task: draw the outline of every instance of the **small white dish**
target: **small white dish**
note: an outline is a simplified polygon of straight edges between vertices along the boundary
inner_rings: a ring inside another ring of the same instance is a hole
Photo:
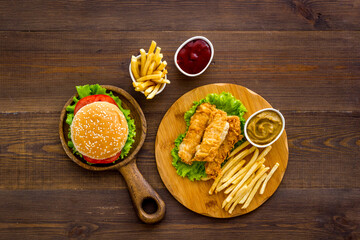
[[[131,61],[129,65],[129,70],[130,76],[133,82],[136,82],[136,80],[131,70]],[[161,93],[164,89],[166,85],[166,83],[162,83],[162,84],[159,89],[157,93],[154,95],[157,95]],[[137,58],[137,59],[141,57],[141,55],[139,55],[135,57]],[[166,80],[167,78],[167,73],[165,76]],[[140,92],[144,94],[144,91],[140,91]],[[161,60],[160,64],[162,62]]]
[[[206,38],[202,36],[197,36],[190,38],[181,44],[179,48],[177,50],[174,56],[174,62],[179,71],[185,75],[189,77],[195,77],[200,75],[207,69],[211,62],[213,58],[214,54],[214,49],[212,43]],[[211,52],[211,56],[208,63],[204,69],[201,72],[194,74],[187,73],[183,70],[181,68],[178,64],[177,61],[177,57],[179,52],[185,45],[191,41],[196,40],[199,39],[205,41],[210,47]]]
[[[283,116],[280,111],[277,110],[272,108],[264,108],[266,109],[262,109],[252,114],[246,121],[244,128],[244,133],[247,140],[254,146],[260,148],[265,148],[271,145],[279,139],[279,138],[282,134],[285,128],[285,120]],[[253,117],[262,112],[264,112],[265,111],[272,111],[276,113],[280,116],[282,123],[282,127],[279,133],[274,140],[273,140],[269,143],[265,145],[260,145],[252,142],[247,133],[247,126],[249,122]]]

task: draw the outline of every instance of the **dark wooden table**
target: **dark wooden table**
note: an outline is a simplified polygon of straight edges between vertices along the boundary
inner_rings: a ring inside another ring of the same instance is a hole
[[[12,1],[2,0],[0,6],[0,239],[231,239],[358,239],[360,233],[360,0],[324,1],[299,0],[201,1],[88,1]],[[195,214],[178,203],[165,188],[157,171],[154,154],[156,132],[162,117],[175,100],[191,89],[207,84],[219,82],[239,84],[257,92],[283,113],[286,119],[290,154],[288,168],[277,192],[263,205],[252,213],[231,219],[215,219]],[[144,225],[136,216],[124,181],[118,172],[90,172],[79,167],[66,156],[60,144],[58,133],[59,114],[65,102],[74,92],[75,86],[89,83],[115,85],[129,92],[138,102],[144,111],[148,124],[148,134],[137,161],[143,175],[165,200],[167,208],[166,216],[160,224]],[[169,64],[168,77],[171,81],[163,93],[150,102],[132,88],[128,71],[129,58],[141,48],[147,48],[152,40],[156,40]],[[173,57],[177,48],[185,39],[197,35],[204,35],[214,43],[215,56],[208,70],[198,78],[186,78],[175,67]]]

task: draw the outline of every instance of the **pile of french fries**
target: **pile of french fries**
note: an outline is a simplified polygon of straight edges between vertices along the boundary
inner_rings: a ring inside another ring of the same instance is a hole
[[[164,55],[160,53],[161,49],[160,47],[156,47],[156,42],[152,40],[148,53],[146,53],[144,49],[140,49],[140,56],[138,57],[132,56],[131,61],[131,70],[136,82],[132,82],[136,92],[137,91],[143,91],[147,99],[152,99],[156,94],[162,86],[162,84],[170,84],[170,80],[166,79],[166,74],[169,72],[166,70],[167,62],[162,60],[163,56]]]
[[[231,214],[238,204],[242,204],[242,209],[246,209],[250,204],[258,190],[260,189],[260,194],[264,193],[267,183],[280,164],[276,163],[271,170],[264,165],[265,157],[270,151],[272,147],[270,146],[266,148],[260,153],[259,149],[253,146],[249,148],[245,148],[250,144],[246,141],[231,152],[225,165],[223,166],[221,171],[214,181],[209,191],[210,195],[224,190],[226,197],[222,204],[222,208]],[[244,160],[245,157],[252,154],[252,158],[248,161]]]

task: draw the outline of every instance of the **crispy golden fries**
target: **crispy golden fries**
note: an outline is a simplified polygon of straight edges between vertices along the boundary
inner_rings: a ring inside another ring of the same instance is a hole
[[[151,45],[150,45],[148,53],[153,53],[154,51],[156,46],[156,42],[152,40]]]
[[[157,84],[154,89],[147,97],[147,99],[151,99],[155,96],[159,89],[161,84]]]
[[[246,141],[243,143],[235,149],[230,153],[229,157],[232,157],[240,151],[246,147],[250,144],[248,141]]]
[[[264,193],[268,180],[269,181],[273,174],[277,169],[279,165],[279,163],[276,163],[271,170],[264,181],[264,182],[259,193],[262,194]]]
[[[210,196],[215,191],[216,193],[224,190],[226,197],[222,204],[223,209],[231,214],[237,205],[242,204],[241,209],[245,209],[248,208],[260,188],[260,195],[265,191],[266,185],[269,180],[278,167],[279,163],[276,163],[268,174],[266,173],[271,169],[263,164],[266,162],[265,156],[270,152],[272,146],[268,147],[261,151],[257,148],[253,146],[248,148],[249,142],[246,141],[230,153],[228,160],[222,168],[221,171],[215,179],[209,191]],[[252,157],[249,161],[244,158],[249,155]]]
[[[131,63],[131,69],[133,74],[135,78],[136,79],[140,78],[139,67],[137,59],[135,56],[132,56]]]
[[[168,62],[164,61],[162,63],[163,54],[160,53],[161,49],[160,47],[156,47],[156,42],[152,41],[147,54],[144,49],[140,49],[140,56],[138,57],[132,56],[131,61],[131,71],[134,78],[137,81],[132,83],[136,91],[142,91],[147,98],[148,99],[152,99],[159,91],[164,84],[170,84],[170,81],[165,77],[168,72],[166,68]]]
[[[143,73],[144,69],[143,71],[145,65],[146,59],[146,53],[144,49],[140,49],[140,53],[141,57],[139,58],[141,58],[140,65],[140,73]],[[142,74],[141,76],[143,76]]]
[[[242,207],[242,209],[246,209],[248,207],[257,191],[259,188],[262,182],[263,182],[267,175],[268,174],[264,173],[257,182],[253,189],[251,191],[249,195],[249,196],[246,201]]]

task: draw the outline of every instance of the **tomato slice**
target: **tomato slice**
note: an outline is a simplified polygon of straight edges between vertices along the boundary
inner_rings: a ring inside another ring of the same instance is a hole
[[[83,107],[88,104],[95,102],[103,101],[111,103],[117,105],[114,99],[107,95],[100,94],[98,95],[91,95],[83,98],[78,101],[76,105],[74,110],[74,114],[75,114]]]
[[[119,153],[112,157],[105,159],[102,160],[94,159],[91,158],[83,155],[83,158],[88,162],[94,164],[102,164],[111,163],[115,161],[120,157],[121,151]]]

